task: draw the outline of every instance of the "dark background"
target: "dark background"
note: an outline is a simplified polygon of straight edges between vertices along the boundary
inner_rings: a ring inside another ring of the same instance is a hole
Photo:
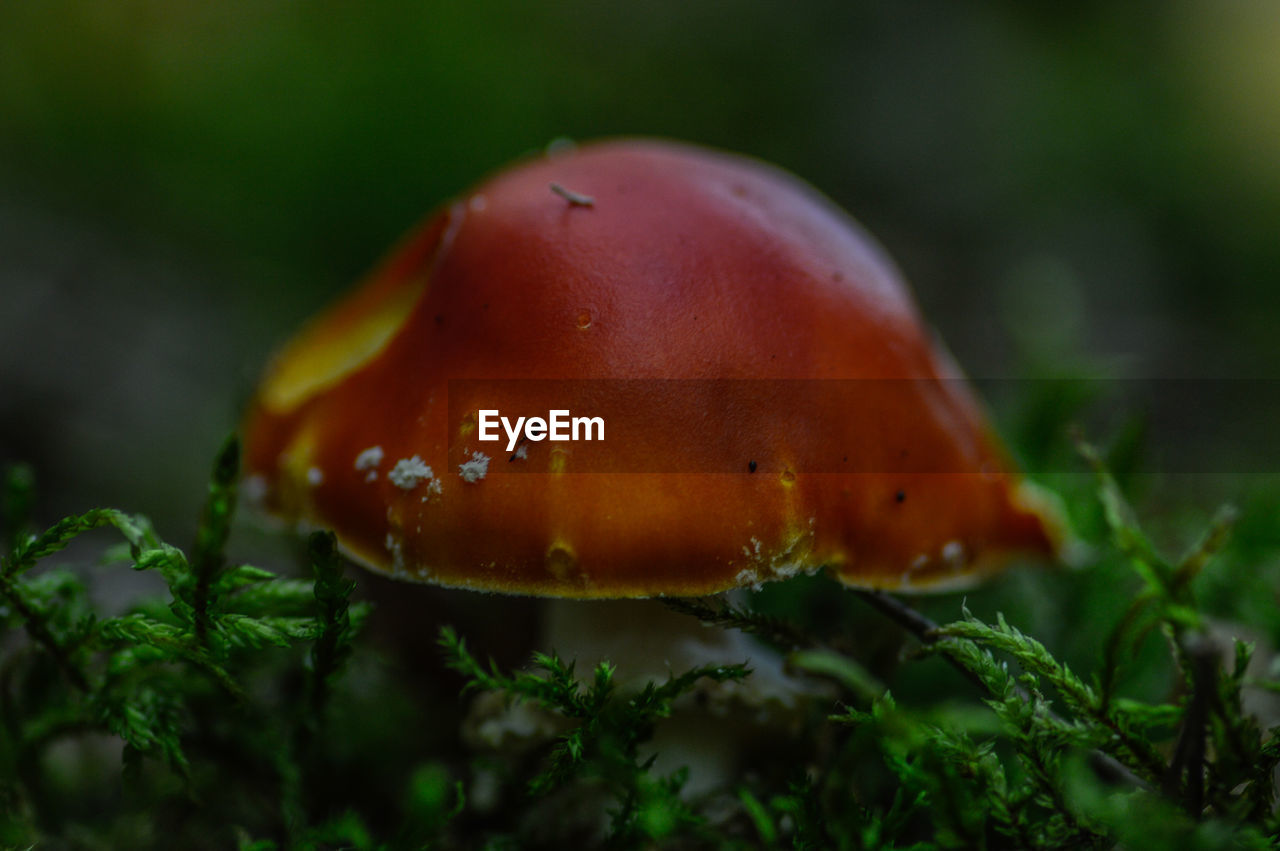
[[[190,535],[215,447],[233,426],[268,354],[309,315],[345,288],[430,209],[504,163],[560,137],[642,134],[674,137],[755,155],[798,173],[847,208],[882,240],[914,286],[925,313],[971,375],[986,377],[1275,378],[1280,350],[1280,50],[1280,13],[1267,1],[1150,3],[752,2],[375,3],[283,2],[207,4],[128,0],[107,4],[51,1],[0,4],[0,460],[28,460],[41,480],[41,521],[103,503],[146,513],[175,540]],[[1275,406],[1248,393],[1243,411],[1185,407],[1203,422],[1248,420],[1249,433],[1268,439]],[[1236,485],[1197,478],[1177,493],[1201,516]],[[1004,431],[1026,453],[1026,434],[1017,402],[997,405]],[[1193,429],[1197,449],[1249,457],[1249,447],[1210,429],[1213,448]],[[1179,429],[1178,407],[1151,432],[1160,440]]]

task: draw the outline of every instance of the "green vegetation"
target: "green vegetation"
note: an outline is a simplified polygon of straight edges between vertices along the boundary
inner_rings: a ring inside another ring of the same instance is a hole
[[[766,3],[415,3],[172,4],[152,1],[0,3],[0,340],[13,355],[0,365],[0,848],[555,847],[1247,847],[1277,844],[1273,766],[1280,751],[1280,480],[1271,451],[1280,405],[1272,380],[1280,363],[1280,148],[1278,18],[1268,3]],[[327,535],[299,542],[296,566],[233,522],[235,449],[223,452],[194,537],[204,453],[233,422],[271,348],[366,270],[411,223],[496,168],[561,136],[584,140],[619,134],[659,135],[735,150],[792,169],[862,221],[904,269],[924,312],[971,376],[989,376],[997,428],[1064,502],[1086,547],[1078,570],[1015,569],[968,593],[913,598],[909,630],[885,617],[884,601],[815,576],[774,584],[742,599],[677,602],[688,616],[751,633],[832,692],[793,727],[743,740],[743,770],[710,796],[652,747],[681,717],[707,715],[698,694],[739,668],[694,671],[643,690],[624,669],[571,673],[572,660],[536,655],[521,629],[498,647],[475,595],[426,592],[438,611],[407,625],[358,597],[372,583],[338,558]],[[529,708],[552,720],[514,752],[477,749],[462,733],[478,701]],[[1103,463],[1060,438],[1070,418],[1107,437]],[[99,509],[38,529],[64,514],[104,503],[148,514]],[[416,649],[386,639],[411,626]]]
[[[371,609],[348,601],[353,590],[330,533],[313,533],[304,551],[311,579],[293,579],[234,561],[225,550],[235,505],[237,446],[232,440],[217,458],[196,541],[189,554],[160,540],[143,518],[108,509],[66,518],[38,535],[27,529],[33,477],[25,467],[8,470],[4,490],[0,681],[0,842],[9,847],[471,848],[566,847],[894,848],[1273,847],[1280,839],[1275,780],[1280,746],[1280,712],[1270,695],[1280,691],[1271,645],[1280,629],[1276,608],[1243,601],[1234,614],[1263,618],[1235,629],[1197,600],[1202,595],[1231,606],[1214,571],[1240,572],[1243,559],[1259,578],[1277,533],[1252,511],[1222,513],[1183,558],[1165,560],[1143,531],[1096,452],[1081,443],[1094,483],[1071,500],[1082,530],[1099,532],[1090,570],[1018,574],[962,604],[959,619],[937,626],[913,610],[901,619],[915,634],[904,662],[901,637],[875,625],[874,595],[839,593],[822,577],[768,586],[743,607],[720,600],[674,601],[672,606],[719,627],[745,629],[788,654],[793,670],[830,684],[832,697],[815,700],[805,721],[769,748],[744,741],[745,771],[711,794],[688,794],[689,770],[659,771],[646,745],[674,713],[709,712],[689,696],[703,684],[751,677],[748,666],[698,668],[637,689],[620,688],[620,675],[606,662],[582,679],[571,661],[536,653],[531,668],[510,672],[478,660],[453,628],[439,629],[440,666],[456,671],[455,694],[416,695],[378,650],[356,636]],[[159,575],[166,593],[113,615],[91,600],[81,575],[47,563],[83,535],[110,526],[124,543],[105,548],[103,562]],[[523,703],[556,723],[512,754],[464,748],[457,734],[473,694]],[[1037,625],[1028,592],[1078,607]],[[1020,616],[981,617],[970,611],[1006,605]],[[923,607],[955,607],[945,597]]]

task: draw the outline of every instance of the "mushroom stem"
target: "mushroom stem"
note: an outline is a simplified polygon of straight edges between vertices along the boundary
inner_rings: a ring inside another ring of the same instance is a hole
[[[803,689],[783,671],[783,661],[775,652],[738,631],[709,626],[666,608],[660,600],[596,600],[592,601],[548,599],[544,612],[542,645],[564,659],[576,661],[578,674],[586,678],[602,660],[617,666],[620,688],[641,687],[648,681],[681,674],[695,666],[745,664],[753,671],[745,681],[717,685],[750,703],[777,701],[789,706]]]
[[[661,600],[620,600],[586,601],[550,599],[544,611],[543,647],[576,664],[577,677],[587,679],[602,660],[615,664],[619,686],[624,692],[640,690],[648,682],[678,675],[698,666],[746,664],[752,673],[745,680],[706,684],[698,692],[698,705],[705,709],[677,712],[658,727],[648,749],[655,756],[654,771],[666,775],[684,766],[689,767],[689,781],[681,792],[691,798],[721,788],[734,779],[746,743],[766,729],[776,730],[799,717],[807,700],[823,690],[786,674],[783,657],[739,631],[710,626],[665,607]]]

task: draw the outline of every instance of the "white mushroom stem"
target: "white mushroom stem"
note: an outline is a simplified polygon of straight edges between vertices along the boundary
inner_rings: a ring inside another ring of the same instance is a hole
[[[598,600],[588,601],[552,599],[545,606],[541,648],[556,653],[565,661],[576,661],[576,673],[586,680],[602,660],[617,666],[617,684],[622,690],[637,689],[650,681],[665,681],[669,675],[679,675],[699,666],[745,664],[753,671],[744,681],[718,684],[716,697],[757,707],[793,708],[808,689],[783,671],[783,659],[771,649],[736,630],[704,625],[695,618],[669,610],[660,600]]]
[[[744,664],[752,671],[744,680],[719,683],[706,679],[658,725],[642,756],[657,755],[652,769],[662,776],[688,766],[689,779],[682,792],[691,799],[733,785],[746,744],[767,732],[775,736],[800,721],[807,700],[828,694],[824,685],[787,674],[780,654],[736,630],[703,625],[695,618],[674,612],[658,600],[585,601],[553,599],[546,602],[540,648],[575,664],[575,674],[583,682],[592,680],[596,667],[605,660],[615,666],[615,685],[623,695],[636,692],[652,681],[660,683],[698,667]],[[487,750],[517,753],[563,730],[564,721],[528,704],[481,698],[476,699],[465,727],[471,744]]]

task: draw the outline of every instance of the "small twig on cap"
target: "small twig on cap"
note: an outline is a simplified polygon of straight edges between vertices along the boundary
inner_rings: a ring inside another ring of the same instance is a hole
[[[556,182],[551,182],[550,187],[551,191],[563,198],[572,206],[593,207],[595,202],[593,197],[581,194],[568,189]]]

